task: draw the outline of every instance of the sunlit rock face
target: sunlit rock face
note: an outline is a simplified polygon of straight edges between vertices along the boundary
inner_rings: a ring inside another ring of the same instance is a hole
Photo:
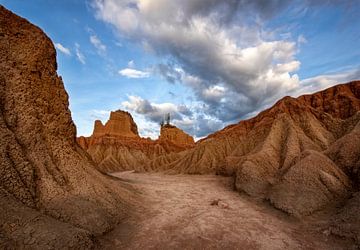
[[[77,140],[80,146],[88,152],[91,157],[95,162],[98,169],[103,172],[112,172],[128,170],[145,171],[154,171],[159,170],[156,166],[151,164],[155,159],[163,157],[167,155],[170,157],[174,154],[187,150],[195,145],[194,141],[192,137],[176,127],[169,124],[161,126],[159,139],[155,140],[140,137],[138,133],[137,126],[129,112],[118,110],[110,113],[109,120],[103,125],[100,120],[95,121],[93,134],[89,137],[78,137]]]
[[[128,112],[118,110],[113,112],[112,113],[111,111],[109,120],[107,121],[105,125],[103,125],[101,121],[97,120],[95,122],[94,126],[93,137],[98,137],[107,135],[108,136],[114,136],[135,137],[139,137],[137,126],[132,117]]]

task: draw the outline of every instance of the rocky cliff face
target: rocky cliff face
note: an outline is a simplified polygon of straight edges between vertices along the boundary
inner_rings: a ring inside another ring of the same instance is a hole
[[[350,196],[359,189],[360,149],[360,81],[354,81],[346,84],[342,84],[311,95],[305,95],[298,98],[285,97],[279,101],[272,107],[253,118],[228,127],[211,135],[180,156],[172,156],[153,163],[160,169],[166,169],[170,172],[183,173],[217,173],[235,176],[235,186],[238,191],[268,200],[276,207],[290,214],[297,216],[307,215],[343,200]],[[355,231],[348,230],[348,235],[360,235],[359,227],[352,224],[350,220],[359,221],[355,217],[355,205],[359,195],[355,195],[342,215]],[[346,222],[342,224],[342,229],[333,232],[344,232]]]
[[[175,126],[168,124],[161,126],[160,134],[159,139],[161,141],[167,140],[173,142],[174,144],[188,146],[194,146],[195,143],[193,137],[187,134],[183,131]]]
[[[128,112],[127,112],[119,110],[110,113],[110,117],[108,121],[107,121],[105,125],[103,125],[101,121],[97,120],[95,122],[94,126],[93,137],[110,136],[136,137],[139,137],[137,126],[132,117]]]
[[[162,156],[181,152],[194,146],[194,142],[193,138],[174,126],[170,125],[166,125],[161,128],[161,134],[159,140],[154,140],[142,138],[138,135],[137,126],[132,117],[128,112],[119,110],[115,112],[111,112],[110,117],[105,126],[99,121],[95,121],[94,130],[93,134],[89,137],[79,137],[77,140],[80,146],[87,151],[96,164],[98,169],[103,172],[113,172],[127,170],[150,171],[157,168],[149,163]]]
[[[50,39],[37,27],[0,6],[0,156],[1,160],[0,171],[0,248],[20,246],[26,248],[88,248],[92,246],[93,234],[100,234],[108,230],[125,215],[125,200],[133,195],[117,183],[99,173],[82,149],[77,144],[75,138],[76,129],[72,121],[68,105],[68,97],[61,78],[57,75],[56,52]]]

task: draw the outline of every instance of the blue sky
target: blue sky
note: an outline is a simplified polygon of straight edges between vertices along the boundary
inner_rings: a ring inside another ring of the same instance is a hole
[[[59,1],[46,0],[0,0],[0,4],[42,28],[57,48],[58,72],[62,77],[70,99],[70,107],[79,135],[91,135],[94,119],[106,121],[111,110],[124,109],[132,113],[142,135],[156,138],[159,131],[158,124],[165,113],[171,112],[174,124],[196,137],[200,138],[227,125],[252,116],[285,95],[295,96],[316,91],[339,83],[360,78],[360,1],[274,1],[158,0],[66,0]]]

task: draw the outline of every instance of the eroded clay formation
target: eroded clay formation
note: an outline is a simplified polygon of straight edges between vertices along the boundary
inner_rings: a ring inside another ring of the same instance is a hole
[[[360,176],[360,81],[355,81],[338,85],[311,95],[306,95],[296,98],[286,97],[277,102],[274,106],[262,112],[254,118],[239,122],[209,136],[196,144],[196,147],[187,151],[180,156],[176,155],[170,159],[154,164],[160,169],[175,173],[207,174],[214,173],[234,176],[236,189],[249,195],[267,200],[274,206],[292,215],[300,217],[340,204],[346,203],[332,221],[332,233],[360,241],[360,220],[358,215],[360,211],[360,196],[359,192]]]
[[[93,137],[110,136],[114,136],[135,137],[139,137],[137,126],[134,121],[132,117],[129,113],[124,111],[118,110],[119,111],[112,112],[110,113],[110,117],[104,126],[100,120],[96,120],[94,126]]]
[[[73,247],[88,248],[93,246],[94,236],[109,230],[125,216],[132,194],[118,183],[98,172],[92,162],[76,142],[76,129],[69,110],[68,97],[61,78],[57,75],[56,52],[52,42],[40,29],[0,6],[0,146],[0,248],[18,248],[57,249]]]
[[[151,171],[152,168],[150,163],[157,158],[170,157],[175,153],[178,153],[193,147],[195,144],[193,138],[178,128],[170,124],[166,124],[161,127],[159,138],[158,140],[152,140],[149,138],[143,138],[139,136],[137,126],[129,112],[118,110],[111,113],[108,121],[103,125],[100,120],[95,121],[93,133],[90,137],[80,137],[77,139],[82,148],[86,150],[97,165],[98,169],[103,172],[113,172],[126,170]]]

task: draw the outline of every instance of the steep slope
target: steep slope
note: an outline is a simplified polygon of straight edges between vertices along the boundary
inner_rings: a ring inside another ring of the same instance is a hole
[[[347,197],[352,191],[357,189],[359,183],[358,174],[360,139],[358,132],[358,126],[360,119],[360,81],[355,81],[351,83],[339,85],[317,93],[296,98],[286,97],[279,101],[272,107],[253,118],[228,127],[197,143],[196,147],[188,151],[180,157],[171,157],[175,160],[162,159],[163,164],[159,162],[152,163],[160,165],[159,169],[166,169],[170,172],[183,173],[217,173],[235,176],[235,185],[237,190],[253,196],[268,199],[275,206],[289,213],[297,216],[306,215],[323,208],[328,204]]]
[[[155,159],[167,155],[180,152],[192,147],[195,145],[193,138],[174,126],[170,125],[165,125],[161,127],[160,135],[158,140],[152,140],[149,138],[142,138],[138,135],[137,126],[130,113],[119,110],[111,113],[110,117],[106,124],[102,125],[101,121],[95,121],[93,134],[89,137],[79,137],[77,140],[80,146],[86,150],[97,165],[98,169],[103,172],[112,172],[128,170],[146,171],[151,170],[149,163]]]
[[[57,75],[56,52],[50,39],[37,27],[0,6],[0,132],[1,136],[0,149],[0,249],[7,246],[27,248],[61,248],[78,247],[87,248],[93,245],[93,234],[100,234],[109,230],[125,216],[126,201],[132,199],[132,194],[124,188],[122,184],[100,174],[86,154],[78,145],[75,139],[76,129],[72,121],[68,105],[68,97],[61,78]]]

